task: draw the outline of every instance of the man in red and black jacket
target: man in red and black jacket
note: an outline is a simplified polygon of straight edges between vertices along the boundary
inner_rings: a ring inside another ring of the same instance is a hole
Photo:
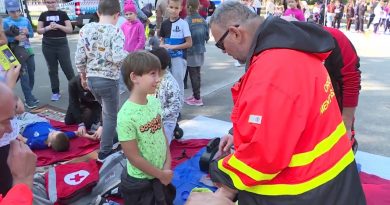
[[[350,41],[342,32],[337,29],[332,28],[328,27],[323,27],[323,29],[330,33],[333,38],[335,43],[335,47],[332,52],[329,56],[325,61],[325,66],[329,73],[336,96],[341,113],[342,111],[343,120],[346,126],[347,131],[351,131],[353,124],[354,116],[356,108],[358,104],[359,94],[361,87],[361,71],[359,70],[360,64],[359,62],[360,60],[353,45]]]
[[[214,195],[232,200],[237,196],[239,204],[254,205],[258,204],[291,205],[312,204],[321,205],[343,205],[347,204],[362,205],[366,204],[358,173],[356,164],[331,81],[323,62],[334,48],[334,40],[330,34],[317,25],[300,22],[289,22],[279,18],[269,17],[265,20],[254,14],[246,7],[237,2],[229,1],[220,5],[210,20],[211,30],[217,42],[216,46],[242,63],[246,61],[247,71],[232,88],[233,108],[231,115],[233,127],[234,152],[210,164],[210,177],[221,186]]]

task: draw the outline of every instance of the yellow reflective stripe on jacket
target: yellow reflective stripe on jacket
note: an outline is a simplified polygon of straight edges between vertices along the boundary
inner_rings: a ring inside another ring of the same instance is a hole
[[[244,190],[253,193],[263,195],[270,195],[274,196],[285,195],[296,195],[304,193],[313,189],[333,179],[351,163],[354,159],[354,155],[351,149],[332,167],[320,175],[317,176],[308,181],[298,184],[282,184],[262,185],[258,185],[250,187],[246,186],[235,173],[225,168],[222,164],[222,160],[218,160],[218,166],[220,170],[229,175],[232,180],[235,187],[240,190]]]
[[[236,158],[234,153],[228,161],[228,164],[234,168],[245,174],[249,177],[256,181],[270,180],[274,178],[276,175],[280,173],[280,172],[272,174],[266,174],[254,169],[248,165]]]
[[[344,124],[342,121],[333,132],[326,138],[317,144],[313,150],[306,152],[293,155],[293,156],[289,165],[289,167],[293,167],[302,166],[312,163],[314,160],[330,150],[339,140],[346,133],[346,129]]]

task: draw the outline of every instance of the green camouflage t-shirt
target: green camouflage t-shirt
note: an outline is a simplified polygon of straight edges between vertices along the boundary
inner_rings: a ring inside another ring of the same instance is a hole
[[[137,140],[140,155],[158,169],[162,169],[166,158],[167,147],[164,133],[162,128],[161,105],[158,99],[153,96],[147,96],[148,102],[146,105],[141,105],[128,101],[125,102],[118,113],[117,124],[117,129],[118,137],[120,142],[133,140]],[[127,165],[127,170],[129,175],[136,178],[143,178],[152,179],[153,177],[144,173],[133,165],[128,160]]]

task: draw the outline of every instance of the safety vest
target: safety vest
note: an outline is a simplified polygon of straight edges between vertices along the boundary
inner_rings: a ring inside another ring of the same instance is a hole
[[[298,51],[286,49],[269,49],[252,58],[248,71],[232,89],[234,104],[231,116],[234,132],[234,153],[218,161],[218,168],[229,176],[237,189],[261,195],[296,195],[304,193],[332,180],[354,160],[354,156],[338,106],[334,91],[328,74],[322,63],[324,56],[318,55],[311,55]]]

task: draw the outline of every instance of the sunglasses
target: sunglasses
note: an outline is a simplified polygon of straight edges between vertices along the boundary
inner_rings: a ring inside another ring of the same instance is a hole
[[[217,42],[215,45],[216,47],[222,50],[225,50],[224,43],[225,38],[227,37],[229,33],[229,29],[226,30],[226,31],[222,36]],[[234,25],[234,27],[238,28],[240,25]]]

